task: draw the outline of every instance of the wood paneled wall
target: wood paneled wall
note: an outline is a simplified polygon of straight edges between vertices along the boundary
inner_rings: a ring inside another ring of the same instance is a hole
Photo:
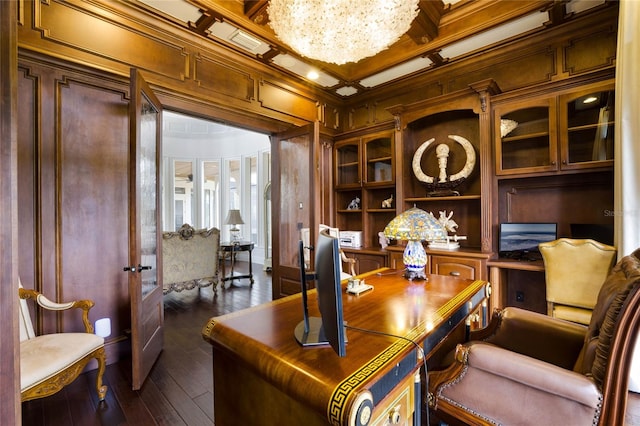
[[[49,64],[22,59],[18,72],[18,84],[20,99],[18,106],[18,128],[19,271],[24,286],[42,291],[50,298],[61,301],[89,298],[97,302],[91,313],[91,321],[105,317],[111,318],[113,334],[108,340],[115,342],[125,337],[125,332],[130,326],[127,275],[123,270],[128,261],[128,176],[129,154],[128,127],[128,82],[103,75],[69,70]],[[82,331],[81,318],[63,314],[37,312],[34,318],[38,332]]]

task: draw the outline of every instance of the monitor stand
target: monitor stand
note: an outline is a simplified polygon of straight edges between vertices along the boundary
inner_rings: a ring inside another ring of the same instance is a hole
[[[324,331],[322,327],[322,319],[318,317],[308,317],[308,327],[305,320],[301,321],[296,327],[294,333],[296,339],[299,344],[303,346],[307,346],[328,345],[329,343],[324,334]]]

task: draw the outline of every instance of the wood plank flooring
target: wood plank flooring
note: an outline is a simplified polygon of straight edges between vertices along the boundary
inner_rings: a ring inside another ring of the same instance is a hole
[[[22,403],[23,425],[33,426],[150,425],[186,425],[190,426],[213,425],[213,386],[211,346],[201,338],[201,329],[211,317],[221,315],[270,301],[272,296],[271,279],[270,273],[264,272],[262,265],[253,264],[255,283],[251,287],[248,279],[234,280],[232,286],[225,282],[226,289],[219,288],[216,296],[211,287],[164,295],[165,317],[165,344],[164,349],[141,390],[135,392],[131,388],[131,364],[129,358],[108,366],[103,381],[109,388],[105,402],[99,404],[94,390],[95,371],[84,373],[70,385],[51,397]],[[248,262],[239,262],[235,264],[236,274],[248,274]]]

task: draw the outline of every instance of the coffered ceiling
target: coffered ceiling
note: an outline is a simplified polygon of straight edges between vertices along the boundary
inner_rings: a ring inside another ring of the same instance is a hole
[[[278,39],[270,26],[267,12],[268,0],[130,0],[155,19],[167,20],[199,35],[210,42],[238,52],[345,98],[385,84],[409,75],[427,72],[449,62],[456,61],[508,41],[547,29],[606,5],[608,0],[419,0],[419,13],[408,32],[389,48],[376,55],[357,62],[338,65],[311,60],[297,54]],[[319,76],[314,80],[307,76],[311,70]]]

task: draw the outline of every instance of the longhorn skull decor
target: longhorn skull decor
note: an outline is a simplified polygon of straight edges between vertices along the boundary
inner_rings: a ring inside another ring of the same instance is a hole
[[[413,171],[417,179],[425,184],[429,190],[427,196],[440,196],[461,195],[458,191],[452,190],[466,180],[474,169],[476,160],[476,154],[473,146],[468,140],[461,136],[455,135],[449,135],[448,137],[461,145],[464,150],[466,157],[466,161],[464,167],[455,174],[447,175],[447,165],[449,154],[449,146],[443,143],[436,146],[436,156],[438,161],[439,175],[437,178],[425,174],[422,169],[421,164],[422,157],[427,148],[436,140],[433,137],[420,145],[414,154],[412,163]]]

